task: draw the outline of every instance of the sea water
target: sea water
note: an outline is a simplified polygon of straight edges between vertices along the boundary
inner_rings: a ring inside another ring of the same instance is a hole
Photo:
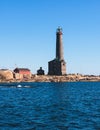
[[[100,130],[100,82],[70,82],[68,83],[16,83],[4,84],[0,84],[0,130]]]

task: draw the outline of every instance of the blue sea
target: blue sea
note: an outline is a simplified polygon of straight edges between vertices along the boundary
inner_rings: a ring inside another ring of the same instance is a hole
[[[66,83],[18,83],[0,84],[0,130],[100,130],[100,82],[70,82]]]

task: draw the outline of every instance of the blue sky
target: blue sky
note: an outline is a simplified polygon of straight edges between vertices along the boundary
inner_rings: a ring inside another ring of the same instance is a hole
[[[59,25],[63,28],[63,35],[64,57],[67,64],[67,73],[71,73],[94,74],[100,74],[100,0],[1,0],[0,3],[0,68],[8,68],[12,70],[16,67],[21,67],[30,68],[34,74],[38,68],[42,66],[46,73],[48,72],[48,61],[49,61],[55,58],[56,34],[56,30]]]

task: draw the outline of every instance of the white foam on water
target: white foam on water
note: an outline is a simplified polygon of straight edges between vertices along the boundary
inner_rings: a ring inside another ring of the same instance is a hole
[[[25,85],[24,87],[26,88],[30,88],[30,86]]]
[[[22,87],[22,85],[18,84],[20,85],[17,85],[18,88]]]

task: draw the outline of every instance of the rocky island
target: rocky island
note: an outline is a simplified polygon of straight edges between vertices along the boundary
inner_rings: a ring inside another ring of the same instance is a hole
[[[22,76],[21,74],[17,74],[17,76],[15,76],[15,73],[9,70],[4,70],[0,71],[0,80],[1,84],[2,82],[6,83],[7,81],[7,83],[14,82],[72,82],[87,81],[100,81],[100,75],[96,76],[94,75],[90,75],[74,74],[69,74],[61,76],[52,75],[54,76],[48,75],[41,75],[31,74],[31,76],[27,75]]]

